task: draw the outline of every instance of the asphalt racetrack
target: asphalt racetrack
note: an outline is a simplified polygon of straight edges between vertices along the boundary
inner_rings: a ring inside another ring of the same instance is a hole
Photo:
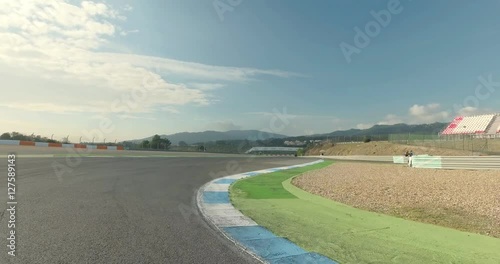
[[[268,168],[305,163],[312,160],[287,157],[254,158],[242,155],[224,155],[217,157],[210,154],[176,154],[171,157],[126,157],[127,151],[117,152],[122,157],[35,157],[30,155],[58,152],[62,150],[43,149],[31,147],[11,147],[1,146],[0,151],[2,158],[0,162],[0,209],[0,226],[1,246],[0,263],[259,263],[233,245],[210,227],[199,215],[195,202],[197,189],[212,179],[232,174]],[[16,154],[16,225],[16,257],[9,256],[7,244],[9,214],[7,210],[7,154],[12,149]],[[132,155],[149,155],[145,152]]]

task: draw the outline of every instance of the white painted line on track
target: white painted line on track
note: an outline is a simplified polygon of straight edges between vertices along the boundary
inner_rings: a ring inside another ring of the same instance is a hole
[[[209,218],[213,223],[219,227],[223,227],[242,226],[257,226],[258,224],[251,219],[243,215],[239,216],[233,216],[215,215],[211,215]]]
[[[227,191],[230,185],[231,184],[212,184],[206,187],[205,191]]]
[[[224,193],[228,193],[230,185],[231,184],[224,180],[236,180],[268,173],[290,169],[302,167],[319,163],[325,160],[320,160],[312,162],[298,165],[280,167],[232,175],[219,178],[211,181],[200,188],[197,195],[197,204],[202,216],[206,219],[229,240],[231,241],[241,249],[263,263],[267,263],[256,253],[246,248],[241,242],[236,240],[224,231],[224,228],[231,227],[244,227],[259,226],[256,222],[244,215],[229,202],[227,200],[227,195],[226,198],[217,196],[217,192]],[[212,195],[212,197],[208,198],[203,194]],[[210,199],[210,201],[205,201],[204,199]]]

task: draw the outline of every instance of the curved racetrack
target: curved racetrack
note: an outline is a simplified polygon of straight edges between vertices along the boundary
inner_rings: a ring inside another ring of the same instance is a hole
[[[68,164],[66,158],[24,158],[20,154],[17,159],[18,174],[16,183],[17,209],[16,215],[17,257],[7,256],[6,242],[8,217],[5,210],[7,206],[7,181],[5,176],[0,182],[0,202],[2,209],[0,224],[1,237],[5,244],[1,253],[0,263],[257,263],[254,259],[242,252],[209,227],[199,215],[195,203],[195,195],[198,188],[213,178],[242,172],[303,163],[309,160],[293,158],[250,158],[246,156],[220,157],[147,157],[141,158],[123,157],[81,158],[80,163],[58,178],[55,172],[53,164]],[[0,162],[1,175],[6,175],[7,167],[6,158],[3,154],[4,160]]]

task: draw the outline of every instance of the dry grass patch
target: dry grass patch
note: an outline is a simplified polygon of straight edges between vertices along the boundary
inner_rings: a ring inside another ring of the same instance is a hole
[[[417,169],[397,165],[347,162],[339,162],[332,166],[320,170],[309,172],[293,180],[293,184],[309,192],[346,204],[359,208],[422,222],[429,223],[500,238],[500,171],[449,170]]]

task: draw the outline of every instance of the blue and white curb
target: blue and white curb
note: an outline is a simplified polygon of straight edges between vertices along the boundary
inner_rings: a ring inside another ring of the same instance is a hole
[[[204,218],[226,237],[242,249],[257,259],[264,263],[276,264],[293,263],[335,264],[337,263],[320,254],[307,251],[285,238],[277,236],[248,217],[244,215],[231,204],[229,197],[229,188],[230,184],[240,179],[273,172],[307,166],[323,162],[323,160],[318,160],[313,162],[297,165],[274,168],[244,173],[227,176],[213,180],[199,189],[197,197],[197,204]]]

